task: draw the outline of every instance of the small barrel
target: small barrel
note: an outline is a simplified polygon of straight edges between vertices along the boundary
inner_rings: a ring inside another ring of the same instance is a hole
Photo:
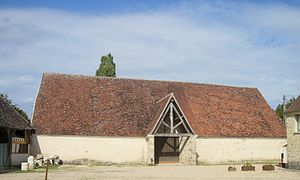
[[[29,169],[29,163],[25,162],[24,162],[22,163],[21,164],[21,171],[28,171]]]

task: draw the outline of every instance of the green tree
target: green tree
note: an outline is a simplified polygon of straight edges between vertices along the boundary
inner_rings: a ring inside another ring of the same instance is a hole
[[[276,111],[276,113],[283,121],[283,114],[284,116],[283,107],[283,102],[282,104],[278,104],[278,105],[275,111]],[[286,103],[286,110],[288,108],[295,99],[296,98],[293,98],[289,99]]]
[[[113,61],[113,56],[109,53],[108,55],[104,56],[101,57],[101,63],[99,67],[96,71],[96,76],[101,76],[112,77],[116,77],[116,66],[114,62]]]
[[[23,111],[20,107],[19,109],[18,105],[12,103],[12,100],[8,98],[8,96],[6,94],[0,93],[0,97],[1,97],[10,105],[22,116],[29,122],[30,122],[30,120],[28,116],[25,111]]]

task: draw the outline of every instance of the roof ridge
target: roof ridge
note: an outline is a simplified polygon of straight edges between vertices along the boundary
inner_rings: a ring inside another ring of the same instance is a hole
[[[157,80],[149,79],[135,78],[117,77],[113,77],[97,76],[87,75],[75,74],[57,73],[50,72],[46,72],[42,74],[46,76],[56,75],[59,76],[65,76],[76,77],[81,78],[79,77],[86,78],[97,78],[102,79],[100,78],[107,79],[111,79],[126,80],[143,81],[161,82],[178,83],[186,84],[201,85],[214,86],[225,87],[243,89],[253,89],[257,90],[257,88],[253,87],[236,86],[230,85],[215,84],[209,83],[187,82],[189,81],[183,82],[185,81],[167,80]]]

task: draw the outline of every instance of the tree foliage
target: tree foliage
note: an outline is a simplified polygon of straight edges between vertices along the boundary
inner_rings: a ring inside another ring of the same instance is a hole
[[[282,104],[278,104],[278,105],[275,111],[276,111],[276,114],[283,120],[284,113],[283,110],[283,102]],[[293,98],[289,99],[286,103],[286,110],[288,108],[295,99],[296,98]]]
[[[108,55],[104,56],[101,57],[101,63],[99,67],[96,71],[96,76],[114,77],[116,77],[116,66],[114,62],[113,61],[113,56],[109,53]]]
[[[25,111],[23,111],[20,107],[19,109],[18,105],[12,103],[12,100],[8,98],[8,96],[6,94],[0,93],[0,97],[1,97],[10,105],[23,117],[29,122],[30,122],[30,120],[28,116]]]

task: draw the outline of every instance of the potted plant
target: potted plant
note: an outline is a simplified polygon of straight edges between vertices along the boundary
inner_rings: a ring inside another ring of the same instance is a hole
[[[254,166],[249,162],[248,161],[245,163],[244,164],[241,168],[242,171],[255,171],[255,166]]]
[[[236,171],[236,167],[234,166],[229,166],[228,169],[228,171]]]

